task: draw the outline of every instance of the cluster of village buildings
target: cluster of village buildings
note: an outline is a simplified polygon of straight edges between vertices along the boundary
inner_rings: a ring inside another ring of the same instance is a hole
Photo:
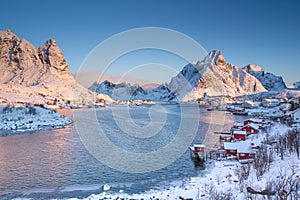
[[[241,114],[250,115],[250,117],[242,122],[235,122],[228,133],[224,133],[220,134],[221,146],[223,146],[214,153],[218,154],[217,158],[223,157],[237,159],[240,163],[251,162],[255,157],[255,153],[259,147],[258,145],[250,141],[253,135],[260,133],[264,133],[267,129],[271,127],[274,122],[274,120],[283,123],[285,123],[299,131],[300,123],[300,116],[299,99],[293,99],[285,101],[281,101],[277,99],[266,99],[261,102],[256,102],[246,101],[241,104],[239,103],[235,103],[228,106],[228,110],[235,114]],[[253,112],[258,112],[257,116],[252,114]]]

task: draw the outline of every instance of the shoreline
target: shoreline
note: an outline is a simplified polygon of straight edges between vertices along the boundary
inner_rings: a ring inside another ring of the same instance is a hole
[[[100,193],[94,194],[82,199],[114,199],[121,198],[144,199],[150,199],[154,196],[159,199],[178,199],[180,195],[182,198],[205,199],[210,198],[209,194],[211,194],[210,190],[214,190],[214,196],[217,193],[224,195],[228,195],[229,193],[236,199],[242,199],[247,198],[246,186],[262,191],[268,186],[268,175],[272,175],[271,177],[276,180],[274,176],[280,172],[278,167],[283,167],[290,166],[285,163],[295,163],[300,167],[300,161],[292,157],[295,155],[287,152],[284,162],[283,162],[276,153],[274,157],[274,162],[270,164],[269,169],[263,176],[258,179],[255,174],[254,167],[250,173],[249,179],[243,183],[245,187],[244,186],[241,193],[240,190],[240,179],[236,173],[236,172],[242,165],[237,161],[212,161],[209,166],[207,173],[202,177],[189,177],[184,183],[179,186],[166,186],[161,189],[153,189],[137,194],[128,194],[123,191],[117,192],[113,192],[109,189]],[[270,130],[261,132],[255,135],[252,135],[247,139],[254,143],[260,143],[264,141],[267,135],[276,136],[277,134],[281,135],[285,135],[291,128],[286,125],[277,122],[273,122]],[[236,117],[232,115],[229,116],[233,119],[233,124],[236,120]],[[215,113],[219,114],[222,112],[214,111]],[[210,132],[214,136],[218,135]],[[223,112],[227,118],[226,112]]]
[[[29,133],[33,133],[39,131],[43,131],[55,129],[63,128],[73,123],[73,121],[65,116],[62,115],[54,111],[49,109],[31,105],[19,105],[15,106],[7,105],[4,107],[0,106],[0,137],[4,137]]]
[[[32,130],[22,129],[14,130],[10,130],[0,129],[0,137],[7,137],[20,135],[27,134],[33,134],[39,132],[54,130],[58,129],[62,129],[67,127],[73,124],[73,122],[71,122],[71,123],[63,125],[54,125],[56,126],[49,125],[43,126],[39,126],[39,128]]]
[[[230,199],[246,199],[250,194],[247,192],[246,187],[254,188],[257,190],[264,190],[268,185],[270,181],[277,181],[279,173],[283,171],[287,176],[291,174],[287,167],[291,167],[293,165],[300,166],[300,160],[295,157],[293,153],[287,153],[283,161],[278,155],[274,155],[274,160],[270,165],[268,170],[257,180],[254,169],[251,167],[249,178],[242,183],[236,172],[244,164],[241,164],[235,160],[217,161],[213,160],[209,163],[209,167],[203,177],[192,177],[181,186],[170,186],[169,188],[155,189],[135,194],[129,194],[123,191],[116,193],[111,192],[108,190],[98,194],[93,194],[85,198],[70,198],[73,200],[81,200],[79,199],[88,200],[101,200],[108,199],[113,200],[122,199],[135,199],[139,200],[144,199],[162,199],[169,200],[182,198],[183,199],[194,199],[205,200],[211,198],[211,194],[225,197],[230,195]],[[271,131],[280,130],[284,135],[289,129],[287,126],[277,123],[273,126]],[[260,134],[249,139],[256,142],[264,140],[265,133],[258,133]],[[257,199],[261,199],[259,195]]]

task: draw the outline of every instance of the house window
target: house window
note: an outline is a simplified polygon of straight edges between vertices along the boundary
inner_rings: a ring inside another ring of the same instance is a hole
[[[240,153],[240,156],[245,156],[245,154],[244,153]]]
[[[299,120],[299,118],[296,118],[296,120]]]

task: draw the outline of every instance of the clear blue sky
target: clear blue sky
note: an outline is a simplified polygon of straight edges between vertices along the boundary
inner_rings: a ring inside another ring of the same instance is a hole
[[[25,38],[36,46],[41,46],[48,38],[54,38],[63,50],[72,72],[76,72],[84,59],[92,49],[102,41],[115,34],[129,29],[141,27],[162,27],[172,29],[184,33],[197,41],[208,51],[219,48],[223,53],[227,61],[238,66],[243,66],[250,63],[257,64],[274,73],[283,76],[287,84],[300,80],[300,68],[299,64],[300,48],[300,3],[296,1],[264,1],[260,0],[244,1],[237,0],[191,1],[154,0],[150,1],[141,0],[105,1],[73,1],[69,0],[43,1],[32,0],[26,1],[1,1],[0,24],[0,29],[10,29],[21,38]],[[175,68],[180,71],[182,63],[178,63]]]

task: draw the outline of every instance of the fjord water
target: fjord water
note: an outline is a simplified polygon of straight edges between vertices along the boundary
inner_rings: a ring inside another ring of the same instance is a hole
[[[28,197],[41,198],[85,197],[93,193],[99,193],[103,191],[102,186],[108,183],[111,187],[110,192],[117,192],[121,190],[128,193],[137,193],[144,192],[151,189],[158,189],[167,188],[174,184],[179,185],[187,181],[190,177],[201,176],[204,172],[198,168],[195,168],[189,156],[188,146],[186,152],[172,164],[161,169],[155,171],[144,173],[131,173],[121,172],[106,166],[94,158],[87,150],[82,143],[76,129],[74,124],[63,129],[42,131],[33,133],[0,138],[0,198]],[[101,108],[96,110],[96,116],[102,128],[113,143],[127,151],[138,152],[154,151],[162,147],[172,141],[181,122],[181,108],[177,105],[164,105],[164,110],[167,114],[167,119],[163,129],[157,134],[152,137],[145,139],[139,139],[129,136],[120,129],[114,120],[113,112],[110,108]],[[201,143],[206,134],[210,124],[215,122],[212,117],[212,113],[222,113],[217,111],[209,112],[204,108],[193,107],[199,111],[200,120],[198,126],[198,131],[194,141],[196,143]],[[150,122],[149,111],[150,106],[130,107],[130,115],[133,121],[138,125],[143,126]],[[72,117],[73,110],[59,111],[69,117]],[[225,118],[225,124],[230,124],[233,120],[229,116]],[[115,157],[115,163],[119,162],[118,157]],[[126,106],[120,106],[121,110]]]

